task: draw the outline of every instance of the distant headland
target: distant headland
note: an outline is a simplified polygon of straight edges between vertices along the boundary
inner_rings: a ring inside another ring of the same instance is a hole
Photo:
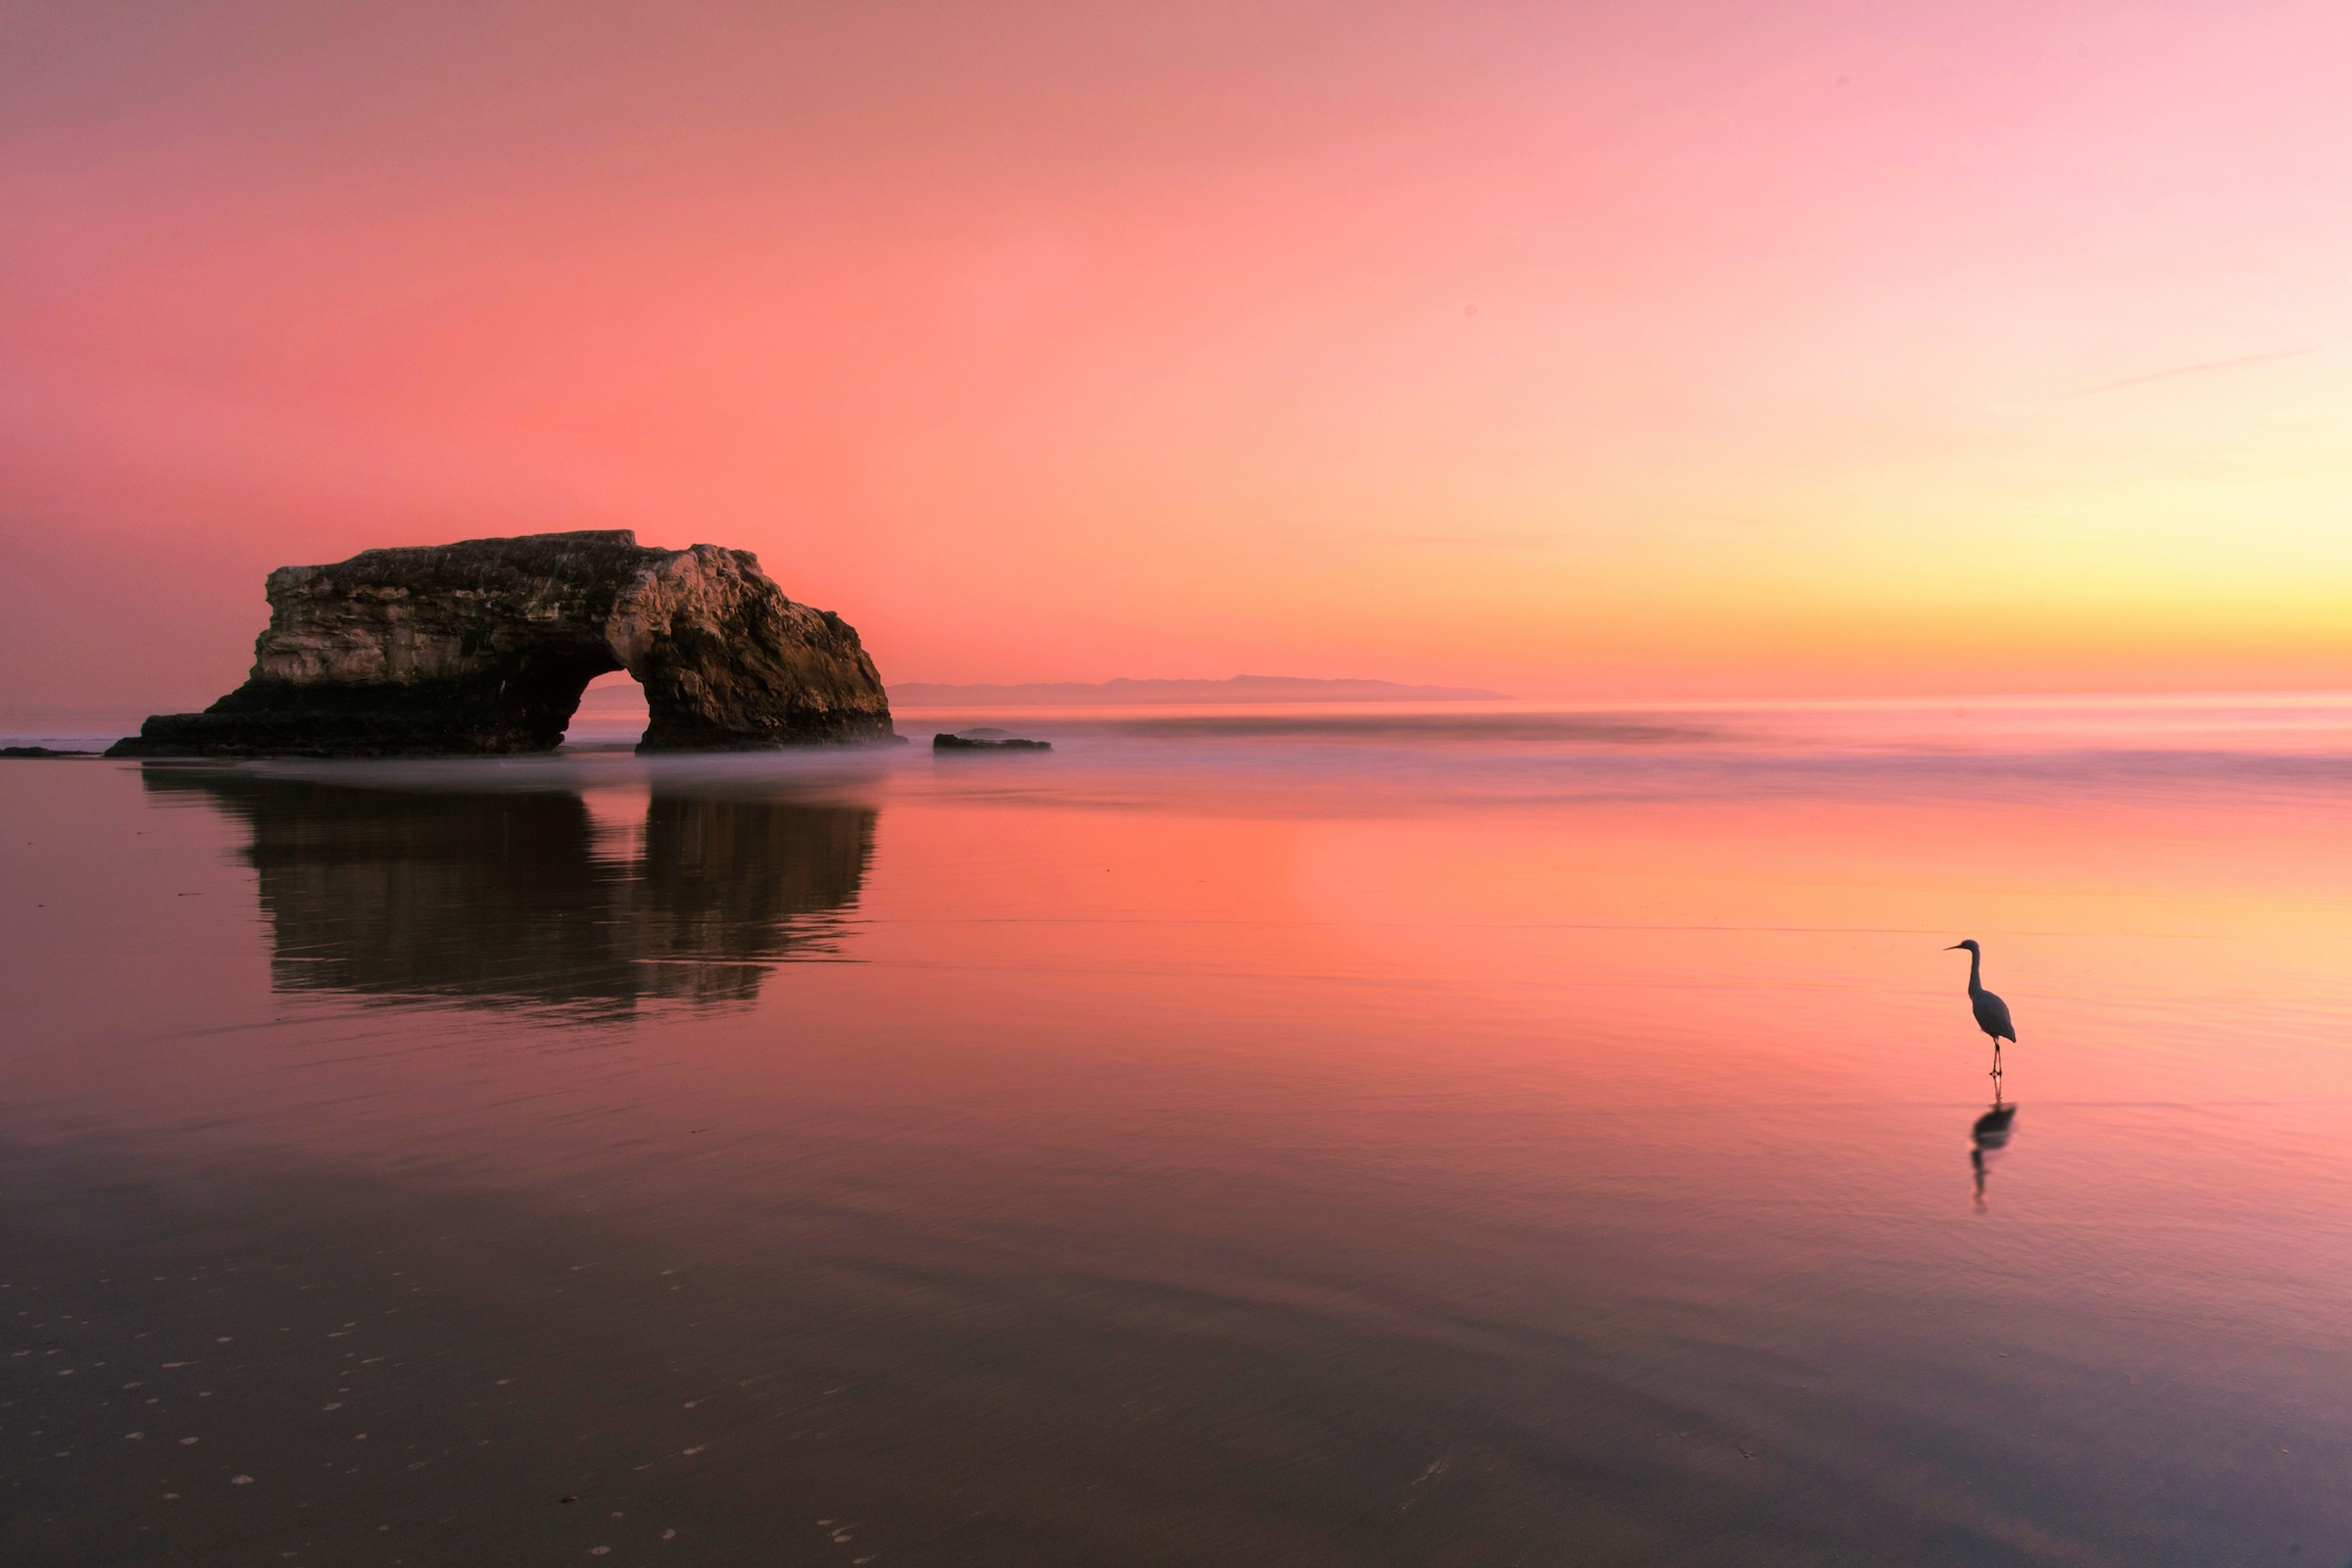
[[[640,751],[739,750],[808,743],[895,739],[885,690],[855,630],[835,614],[789,601],[750,553],[701,543],[683,551],[644,547],[625,529],[468,540],[444,546],[371,550],[331,565],[278,567],[267,580],[271,615],[248,681],[201,713],[154,715],[110,757],[355,757],[494,755],[553,750],[594,677],[625,668],[643,687],[651,713]]]
[[[1478,688],[1415,685],[1369,679],[1324,679],[1244,674],[1221,680],[1143,679],[1119,678],[1098,683],[953,684],[916,682],[895,683],[889,689],[892,700],[903,705],[930,707],[1012,706],[1165,705],[1341,702],[1467,702],[1507,700],[1507,694]]]

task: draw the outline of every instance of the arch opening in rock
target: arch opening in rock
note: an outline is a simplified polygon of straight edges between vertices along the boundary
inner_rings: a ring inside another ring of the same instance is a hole
[[[248,681],[201,713],[153,716],[109,756],[313,756],[492,755],[553,750],[561,741],[591,680],[624,668],[645,689],[649,717],[639,750],[743,749],[893,738],[886,692],[855,630],[834,614],[789,601],[749,553],[701,544],[679,552],[639,546],[627,530],[483,539],[437,547],[368,551],[333,565],[277,568],[267,582],[271,614]]]
[[[650,711],[643,687],[624,667],[591,678],[565,731],[563,744],[567,748],[594,746],[608,748],[623,743],[633,745],[639,742],[650,721]]]

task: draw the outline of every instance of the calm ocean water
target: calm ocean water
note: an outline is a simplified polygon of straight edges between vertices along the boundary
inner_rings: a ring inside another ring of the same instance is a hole
[[[556,757],[501,762],[190,765],[2,762],[6,1095],[0,1102],[0,1559],[13,1564],[1582,1564],[2346,1563],[2352,1541],[2352,698],[1540,710],[1527,707],[903,715],[907,734],[992,722],[1055,740],[1046,757],[873,752],[639,760],[610,719]],[[1965,936],[2017,1018],[1998,1105],[1965,995]]]

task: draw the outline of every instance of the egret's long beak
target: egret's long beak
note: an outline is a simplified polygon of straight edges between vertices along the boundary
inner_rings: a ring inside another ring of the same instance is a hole
[[[1965,944],[1955,944],[1942,951],[1960,951],[1964,948]]]

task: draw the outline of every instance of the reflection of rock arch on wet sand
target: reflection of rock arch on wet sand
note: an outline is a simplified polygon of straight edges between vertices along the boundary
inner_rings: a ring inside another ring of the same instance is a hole
[[[197,793],[250,832],[243,858],[258,870],[260,905],[273,931],[272,988],[602,1013],[627,1012],[643,1000],[713,1004],[750,1003],[776,962],[836,954],[871,858],[877,811],[867,807],[654,793],[647,805],[641,850],[624,854],[600,832],[580,795],[566,791],[466,792],[368,789],[229,771],[148,767],[142,780],[149,791]]]
[[[698,544],[684,551],[641,547],[625,529],[476,540],[436,547],[371,550],[331,565],[278,567],[267,581],[271,614],[247,682],[200,713],[155,715],[110,756],[310,756],[487,755],[549,750],[559,744],[589,681],[624,668],[644,687],[650,715],[641,750],[737,749],[894,738],[885,690],[855,630],[835,614],[789,601],[750,553]]]

